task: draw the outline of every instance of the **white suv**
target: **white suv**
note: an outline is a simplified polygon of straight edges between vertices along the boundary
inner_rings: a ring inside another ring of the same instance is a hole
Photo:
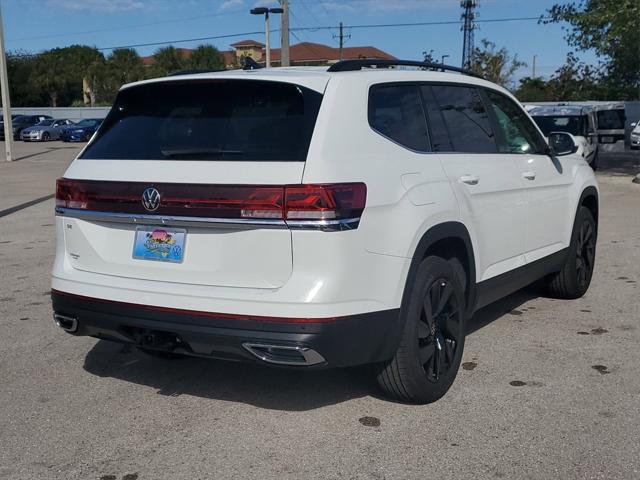
[[[134,344],[156,356],[192,355],[306,368],[375,364],[378,382],[388,395],[403,401],[428,403],[441,397],[452,384],[460,364],[465,340],[465,323],[476,310],[543,277],[552,296],[575,299],[586,292],[593,272],[598,214],[598,192],[594,175],[567,133],[550,133],[551,147],[512,95],[498,86],[446,66],[455,73],[436,71],[419,62],[342,61],[329,68],[282,68],[181,75],[124,85],[103,125],[57,183],[56,206],[58,242],[52,284],[55,322],[69,333]],[[397,64],[423,67],[416,69],[383,68]]]

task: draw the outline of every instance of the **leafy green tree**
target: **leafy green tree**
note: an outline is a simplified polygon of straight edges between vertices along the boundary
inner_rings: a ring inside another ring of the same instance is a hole
[[[515,94],[520,101],[572,101],[607,100],[607,90],[598,82],[598,78],[592,67],[579,62],[575,55],[569,54],[565,63],[546,81],[539,77],[534,79],[529,77],[524,78],[520,81],[520,85]]]
[[[83,98],[83,80],[86,80],[89,69],[92,65],[104,61],[104,57],[96,48],[80,45],[73,45],[65,48],[57,48],[43,52],[36,57],[33,75],[33,82],[35,87],[40,89],[48,95],[50,106],[70,105],[75,100]]]
[[[567,22],[571,27],[566,36],[569,45],[581,51],[594,50],[600,57],[602,61],[601,67],[602,83],[606,90],[606,96],[612,99],[640,99],[640,2],[636,0],[575,0],[554,5],[548,12],[548,19],[543,19],[542,23]]]
[[[221,70],[225,69],[225,64],[223,56],[215,46],[203,44],[195,48],[190,55],[188,63],[190,69],[199,70]]]
[[[11,99],[12,106],[21,107],[39,105],[45,105],[48,101],[47,95],[40,89],[35,87],[33,79],[35,70],[36,56],[24,51],[7,52],[7,67]]]
[[[471,66],[471,70],[481,75],[488,80],[506,87],[511,84],[514,73],[520,68],[526,66],[526,63],[519,61],[516,55],[511,56],[506,48],[497,49],[496,44],[484,38],[481,42],[481,47],[476,47],[472,53]]]
[[[141,80],[144,78],[144,66],[140,57],[134,49],[115,49],[110,55],[107,60],[116,83],[119,83],[118,87],[123,84]]]
[[[549,101],[554,101],[553,92],[549,86],[547,81],[540,77],[533,78],[531,77],[525,77],[520,80],[520,84],[518,88],[514,93],[517,98],[522,102]]]
[[[35,64],[33,82],[35,87],[40,89],[47,94],[49,101],[49,106],[53,107],[57,107],[59,102],[59,98],[66,89],[68,85],[68,72],[64,65],[65,61],[63,49],[58,48],[46,51],[39,55]]]
[[[181,51],[172,46],[168,46],[158,49],[154,54],[154,58],[152,66],[148,70],[149,77],[161,77],[179,71],[189,69],[189,63]]]
[[[98,78],[103,80],[99,87],[98,102],[104,104],[112,104],[116,96],[118,91],[123,84],[134,82],[144,79],[145,73],[145,68],[141,59],[135,50],[131,49],[116,49],[109,55],[104,63],[104,70],[98,73]]]

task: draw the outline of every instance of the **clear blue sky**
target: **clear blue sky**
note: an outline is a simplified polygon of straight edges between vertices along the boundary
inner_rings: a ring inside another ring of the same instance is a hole
[[[248,10],[255,5],[276,5],[276,1],[252,0],[0,0],[3,10],[7,49],[33,52],[77,43],[106,47],[260,31],[264,29],[263,18],[249,15]],[[458,20],[461,12],[458,0],[290,0],[291,27],[309,27],[337,25],[341,20],[347,25],[450,21]],[[537,74],[548,76],[562,65],[569,49],[563,37],[561,25],[540,25],[535,21],[515,21],[496,23],[481,23],[475,41],[485,38],[507,48],[528,64],[516,77],[530,74],[533,55],[537,55]],[[373,45],[399,58],[419,59],[423,51],[433,49],[436,59],[445,54],[450,55],[446,62],[460,64],[462,37],[459,24],[389,28],[347,29],[349,46]],[[521,17],[539,17],[552,5],[563,0],[480,0],[479,20]],[[295,32],[290,42],[307,41],[336,45],[335,30]],[[239,37],[206,41],[222,50],[229,49],[229,44],[248,37],[263,41],[264,34],[253,34]],[[148,55],[158,47],[151,46],[137,48],[141,55]],[[588,62],[595,62],[595,55],[587,54],[581,57]],[[183,47],[191,47],[203,42],[174,44]],[[271,28],[278,28],[279,19],[274,15]],[[274,46],[278,46],[280,35],[274,34]]]

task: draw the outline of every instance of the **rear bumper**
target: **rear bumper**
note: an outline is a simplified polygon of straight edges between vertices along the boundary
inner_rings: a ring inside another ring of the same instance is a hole
[[[229,360],[296,365],[308,365],[298,362],[299,357],[292,357],[292,362],[280,362],[282,351],[260,357],[257,353],[266,352],[260,346],[280,346],[293,352],[312,352],[308,357],[313,360],[313,367],[343,367],[384,361],[392,357],[397,347],[400,328],[399,309],[395,309],[341,317],[314,319],[259,317],[174,309],[110,301],[65,293],[53,290],[52,295],[53,313],[74,320],[71,334],[140,345],[148,348]]]

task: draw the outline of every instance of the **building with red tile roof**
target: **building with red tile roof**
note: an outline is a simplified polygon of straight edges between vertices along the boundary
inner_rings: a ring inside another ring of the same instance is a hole
[[[290,46],[290,61],[292,66],[318,66],[329,65],[340,60],[340,52],[339,48],[317,43],[307,42],[302,42]],[[247,39],[230,45],[233,49],[220,52],[224,59],[227,68],[238,67],[244,63],[244,58],[249,57],[259,63],[265,63],[265,45],[255,40]],[[343,48],[342,59],[385,59],[394,60],[395,57],[373,46],[354,46]],[[271,66],[280,66],[281,56],[281,48],[271,48]],[[184,48],[176,49],[187,59],[193,50]],[[153,63],[154,56],[141,57],[147,67]]]

